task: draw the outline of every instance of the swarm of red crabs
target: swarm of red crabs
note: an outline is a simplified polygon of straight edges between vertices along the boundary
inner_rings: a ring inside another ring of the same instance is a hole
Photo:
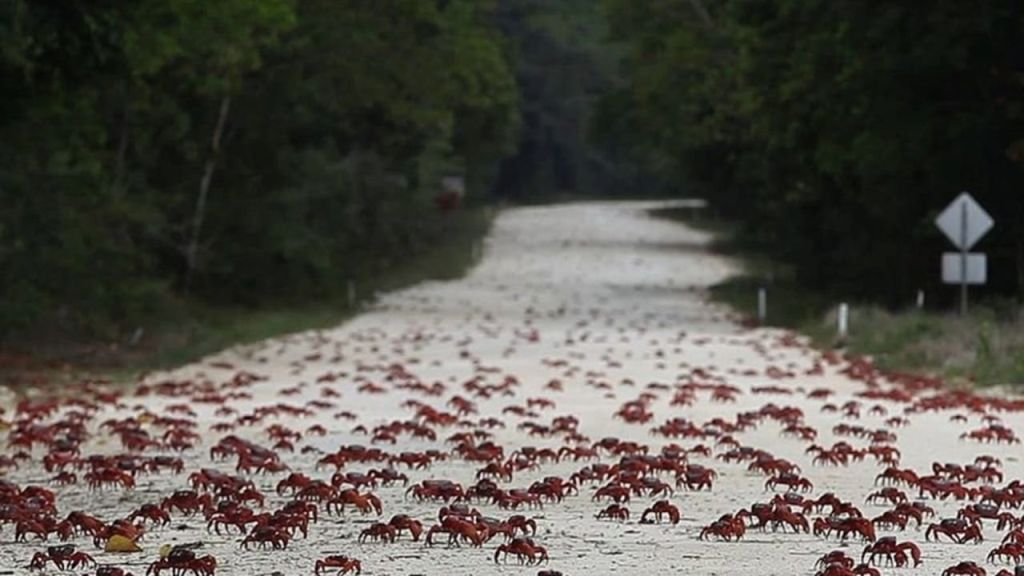
[[[1010,575],[1024,562],[1024,478],[1007,477],[1003,462],[1020,441],[1003,417],[1024,410],[1024,401],[945,388],[938,380],[883,372],[864,359],[823,352],[803,371],[770,366],[761,385],[741,387],[702,368],[690,368],[671,382],[610,382],[595,371],[576,383],[576,394],[616,390],[627,398],[609,415],[634,434],[612,437],[601,434],[601,422],[587,422],[558,406],[572,406],[570,378],[579,374],[565,358],[543,361],[566,376],[544,383],[545,396],[528,395],[517,377],[477,361],[474,376],[456,384],[417,377],[415,365],[350,366],[327,343],[295,364],[306,377],[294,386],[273,388],[273,401],[258,402],[252,390],[271,386],[264,376],[222,362],[207,365],[212,375],[183,380],[153,379],[124,392],[103,382],[87,382],[71,397],[25,398],[2,416],[8,426],[6,450],[0,460],[0,527],[7,526],[26,568],[125,576],[114,555],[100,553],[114,538],[139,546],[149,574],[212,576],[239,557],[267,557],[314,540],[331,548],[305,569],[316,574],[356,574],[401,569],[380,548],[415,548],[428,559],[438,547],[453,548],[469,562],[511,564],[553,576],[574,563],[561,554],[555,532],[573,529],[556,521],[559,509],[583,508],[591,522],[634,525],[666,542],[687,541],[697,547],[735,546],[753,533],[766,532],[778,541],[817,539],[822,556],[806,569],[820,576],[875,576],[890,568],[955,576]],[[923,418],[944,420],[938,433],[978,447],[973,460],[909,466],[899,444],[900,430]],[[803,389],[800,380],[830,370],[863,384],[853,396],[837,401],[829,388]],[[725,477],[756,495],[743,506],[709,511],[706,503]],[[856,492],[833,490],[836,469],[874,465],[873,482]],[[363,418],[357,397],[396,397],[393,418]],[[202,541],[157,552],[180,525],[202,529]],[[695,404],[708,403],[727,413],[741,402],[757,406],[702,420],[693,418]],[[749,432],[768,429],[778,434],[769,446],[752,443]],[[142,487],[147,495],[129,509],[116,504]],[[95,508],[68,505],[83,491]],[[943,563],[937,550],[962,559]],[[790,336],[783,336],[778,345],[799,346]]]

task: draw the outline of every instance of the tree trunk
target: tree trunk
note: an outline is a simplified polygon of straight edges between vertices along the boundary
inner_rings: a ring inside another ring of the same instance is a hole
[[[191,227],[191,235],[186,254],[186,269],[183,287],[186,294],[188,292],[196,264],[202,229],[210,186],[215,169],[220,147],[220,143],[230,108],[230,95],[224,95],[221,102],[217,123],[212,137],[211,150],[205,165],[200,185]]]
[[[118,149],[115,161],[113,182],[115,190],[118,196],[123,194],[125,186],[125,178],[126,158],[129,142],[129,127],[127,113],[122,117]]]
[[[709,28],[713,28],[714,25],[709,12],[703,4],[701,0],[689,0],[692,7],[697,13],[705,27]]]

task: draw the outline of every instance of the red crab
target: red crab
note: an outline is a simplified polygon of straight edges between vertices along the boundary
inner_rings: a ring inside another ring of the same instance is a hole
[[[643,512],[640,523],[652,523],[648,519],[648,515],[654,515],[654,522],[660,522],[663,516],[667,516],[672,524],[674,525],[679,523],[681,516],[677,507],[666,500],[660,500]]]
[[[84,568],[90,564],[94,566],[96,564],[93,558],[84,552],[76,551],[74,545],[67,544],[65,545],[48,547],[45,552],[36,552],[30,561],[29,568],[33,570],[43,569],[48,562],[52,562],[59,570]]]
[[[599,512],[596,516],[597,519],[601,519],[605,518],[624,522],[628,520],[630,514],[628,508],[617,504],[611,504]]]
[[[138,509],[132,512],[126,519],[132,521],[140,518],[164,526],[168,525],[171,521],[170,516],[166,510],[154,504],[144,504]]]
[[[174,547],[166,557],[158,559],[147,568],[146,575],[158,576],[163,570],[169,570],[173,574],[183,574],[187,571],[199,576],[213,576],[216,570],[217,563],[215,558],[209,554],[198,558],[190,548]]]
[[[703,528],[698,538],[703,540],[710,536],[715,536],[724,540],[740,540],[744,535],[746,530],[746,526],[743,520],[736,516],[727,513],[714,522]]]
[[[388,523],[396,529],[396,535],[400,535],[402,531],[408,530],[414,542],[418,542],[423,529],[422,523],[414,519],[407,515],[402,514],[393,516]]]
[[[353,572],[357,575],[361,573],[361,561],[342,555],[330,555],[316,561],[314,571],[314,573],[318,576],[324,571],[328,569],[340,569],[339,575],[349,574]]]
[[[530,538],[517,538],[506,544],[499,545],[495,552],[494,557],[495,564],[499,562],[499,559],[503,554],[506,561],[509,554],[516,556],[520,563],[525,563],[531,565],[548,561],[548,555],[545,548],[536,544]]]
[[[984,568],[971,561],[964,561],[947,568],[941,573],[941,576],[986,576],[986,572]]]
[[[393,525],[377,522],[362,530],[358,538],[358,542],[362,542],[368,538],[377,541],[392,543],[397,539],[397,530]]]

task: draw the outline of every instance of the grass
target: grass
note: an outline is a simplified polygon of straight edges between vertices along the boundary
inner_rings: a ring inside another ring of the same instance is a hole
[[[850,303],[849,335],[841,342],[836,332],[836,306],[839,299],[834,295],[812,290],[798,284],[790,270],[764,257],[753,248],[736,242],[735,228],[727,222],[707,217],[695,219],[691,210],[668,209],[652,211],[653,216],[676,221],[714,234],[713,250],[738,261],[745,273],[711,287],[712,298],[753,319],[757,314],[757,289],[764,286],[768,292],[768,312],[764,325],[792,329],[807,335],[821,348],[841,346],[853,353],[872,357],[877,365],[886,369],[938,375],[952,381],[972,382],[981,385],[1024,385],[1024,311],[1019,303],[995,300],[973,304],[966,318],[952,313],[920,309],[888,310],[870,303]]]
[[[1019,310],[1007,316],[998,314],[999,307],[983,304],[974,307],[967,316],[916,310],[894,312],[870,306],[864,307],[851,318],[851,334],[849,347],[852,351],[874,357],[879,365],[885,368],[937,374],[951,379],[968,381],[983,385],[1024,385],[1024,317]]]
[[[260,307],[217,307],[192,302],[184,303],[177,317],[147,327],[137,345],[111,344],[55,348],[51,350],[37,349],[30,355],[0,359],[0,380],[16,388],[43,382],[52,384],[76,382],[85,377],[103,377],[118,381],[132,380],[139,373],[182,365],[234,345],[250,343],[295,332],[333,327],[356,314],[378,294],[403,288],[425,280],[452,280],[463,276],[475,263],[475,247],[489,230],[495,214],[493,206],[465,208],[453,216],[443,237],[439,242],[379,272],[359,278],[356,282],[356,300],[350,304],[347,295],[306,305],[283,305]]]

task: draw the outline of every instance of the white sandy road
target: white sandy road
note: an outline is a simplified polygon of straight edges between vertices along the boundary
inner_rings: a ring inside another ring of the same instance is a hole
[[[770,403],[800,407],[824,446],[842,438],[862,447],[866,441],[832,436],[840,416],[820,411],[822,401],[807,399],[805,392],[824,385],[837,393],[831,402],[843,403],[864,387],[828,367],[822,376],[805,374],[821,360],[818,352],[792,344],[782,331],[741,329],[723,309],[707,303],[703,290],[734,272],[731,264],[705,251],[706,235],[647,215],[652,202],[601,202],[505,210],[497,220],[481,262],[464,280],[424,284],[383,296],[374,307],[337,329],[301,334],[226,351],[203,362],[149,378],[225,381],[241,369],[265,376],[236,407],[243,413],[272,402],[299,405],[322,394],[317,378],[329,372],[344,374],[330,386],[342,393],[336,407],[313,418],[267,420],[302,430],[316,422],[328,427],[329,435],[301,440],[329,452],[346,443],[369,443],[368,437],[351,432],[356,423],[371,427],[413,414],[402,405],[412,397],[440,408],[455,393],[476,400],[480,417],[497,416],[509,425],[494,436],[510,452],[519,446],[560,447],[562,439],[530,437],[516,425],[522,420],[502,413],[503,408],[542,396],[557,403],[535,420],[545,425],[560,414],[579,417],[579,431],[595,440],[609,436],[649,443],[654,451],[668,441],[648,431],[668,418],[685,417],[699,424],[718,416],[728,419]],[[680,525],[640,525],[636,520],[653,499],[639,498],[628,504],[634,518],[622,525],[593,518],[603,505],[591,501],[591,486],[562,503],[534,511],[540,527],[536,540],[550,551],[550,568],[569,574],[718,574],[722,576],[812,574],[816,557],[840,544],[805,534],[749,533],[741,543],[703,542],[696,538],[700,528],[723,514],[767,500],[762,477],[746,471],[745,465],[695,458],[720,473],[712,492],[677,492],[672,498],[684,515]],[[392,545],[355,542],[359,531],[377,518],[351,516],[320,521],[306,540],[295,540],[286,551],[238,550],[239,537],[208,535],[201,520],[176,518],[171,527],[153,529],[143,540],[147,552],[127,557],[96,553],[99,563],[118,563],[141,575],[161,543],[202,540],[219,561],[218,575],[311,574],[313,561],[326,553],[344,553],[362,560],[365,574],[535,574],[538,568],[495,564],[491,559],[497,540],[481,549],[432,547],[404,540]],[[1024,478],[1018,447],[976,445],[957,441],[959,433],[980,423],[952,424],[944,413],[914,415],[909,426],[897,430],[904,466],[926,471],[933,461],[967,463],[983,452],[1002,458],[1008,478]],[[870,459],[846,468],[812,467],[804,442],[780,436],[778,424],[770,422],[735,437],[741,442],[798,462],[815,485],[815,495],[831,491],[876,515],[884,508],[862,505],[880,468]],[[143,476],[134,492],[89,492],[83,485],[57,488],[62,513],[80,508],[110,520],[187,484],[183,476]],[[922,531],[910,530],[898,537],[921,544],[925,563],[920,569],[885,569],[887,573],[937,574],[960,559],[982,562],[994,543],[979,546],[925,543]],[[743,390],[734,403],[711,402],[706,392],[690,407],[669,406],[673,391],[647,388],[650,383],[673,385],[687,380],[697,368]],[[401,364],[425,383],[443,382],[447,391],[437,399],[392,388],[384,377],[392,364]],[[432,520],[438,505],[405,500],[401,487],[381,488],[385,520],[397,512]],[[0,565],[20,574],[39,543],[15,544],[10,528],[0,533]],[[522,383],[513,397],[473,398],[461,385],[474,377],[495,385],[511,374]],[[633,425],[611,417],[620,405],[652,391],[654,419],[646,425]],[[455,459],[409,476],[473,482],[476,467]],[[127,399],[125,409],[104,408],[96,422],[144,409],[158,411],[183,399],[148,396]],[[523,487],[549,474],[566,476],[586,463],[562,462],[517,475],[510,486]],[[185,455],[190,470],[208,465],[230,471],[231,463],[210,463],[205,450],[221,435],[204,432],[204,447]],[[453,429],[439,429],[438,443],[401,437],[398,444],[381,446],[393,452],[440,447]],[[316,455],[297,453],[283,457],[292,468],[325,478],[329,471],[313,472]],[[9,475],[18,482],[44,482],[49,475],[30,465]],[[196,404],[201,429],[226,418],[214,417],[215,406]],[[868,415],[866,401],[861,419],[846,422],[881,429],[885,417]],[[377,382],[389,390],[382,395],[361,394],[355,389],[361,381]],[[118,445],[100,436],[88,445],[93,451],[118,452]],[[752,386],[780,385],[794,394],[752,394]],[[236,430],[238,435],[265,440],[263,425]],[[331,418],[338,409],[358,413],[358,423]],[[943,517],[955,514],[955,504],[932,503]],[[269,492],[280,477],[257,477],[256,482]],[[769,367],[797,375],[777,380],[766,374]],[[1005,424],[1020,429],[1020,414],[1004,414]],[[544,387],[556,377],[565,384],[561,393]],[[891,415],[900,414],[900,405],[884,403]],[[486,515],[509,514],[483,504]],[[279,391],[297,386],[299,393],[283,396]],[[861,545],[851,544],[848,553],[859,556]],[[987,541],[1000,536],[988,526]]]

